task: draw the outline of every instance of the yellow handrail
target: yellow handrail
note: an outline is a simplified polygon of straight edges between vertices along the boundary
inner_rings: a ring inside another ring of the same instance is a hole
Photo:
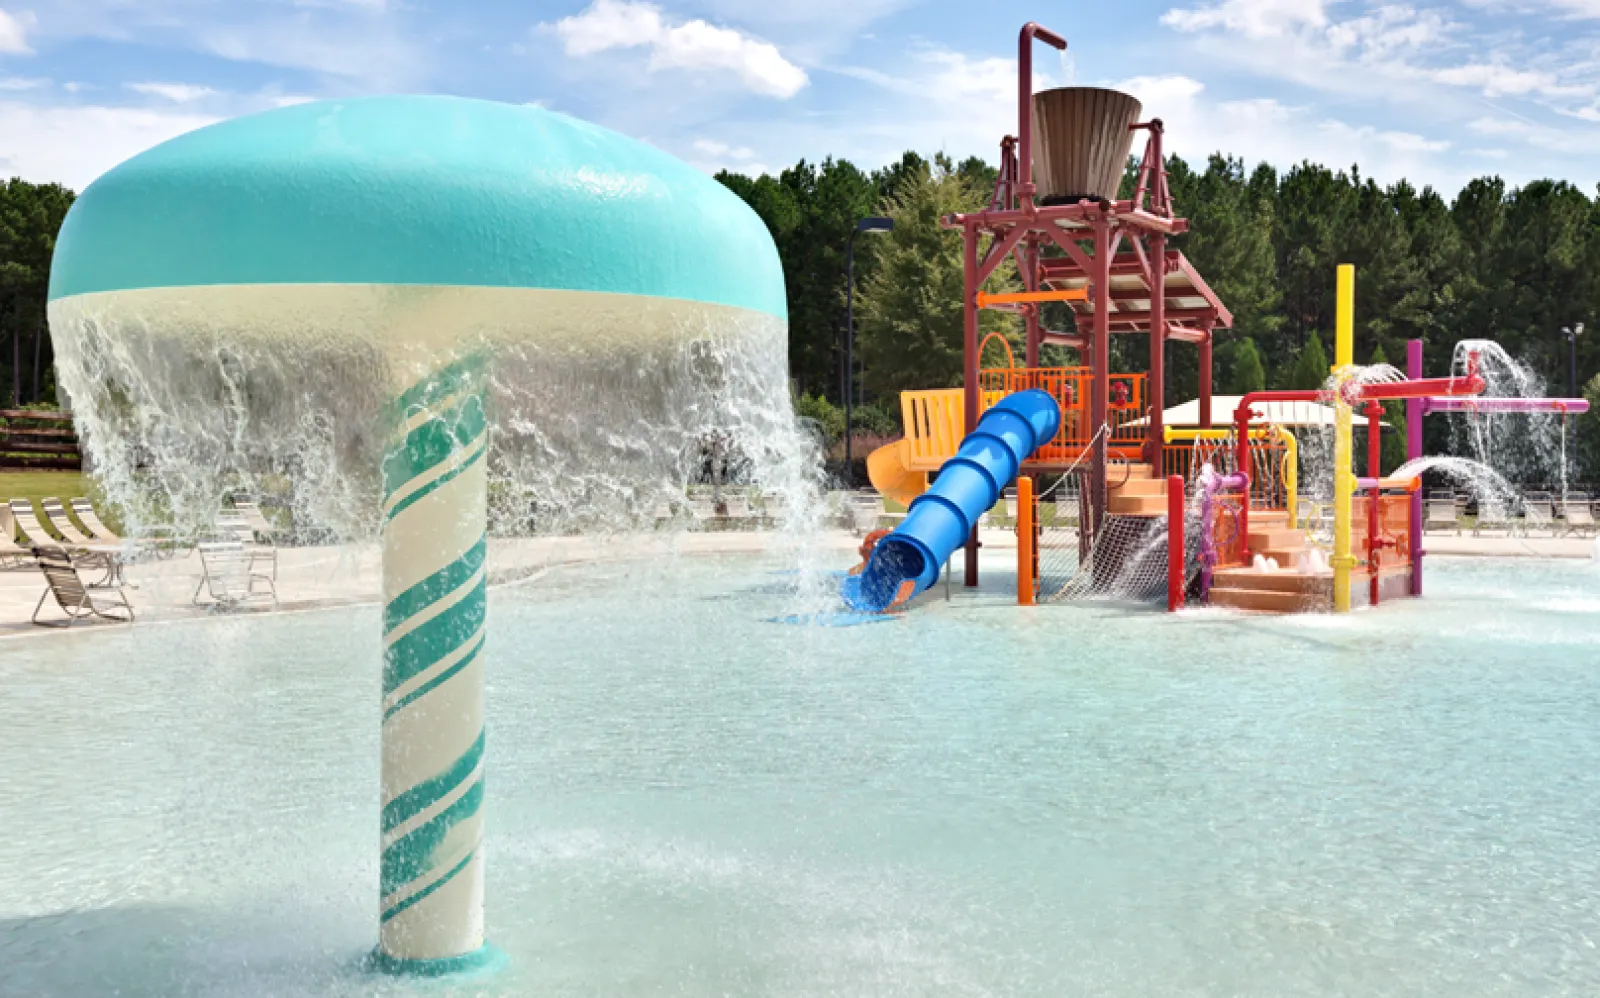
[[[1276,436],[1284,443],[1285,455],[1283,478],[1290,527],[1298,527],[1297,503],[1298,467],[1298,443],[1296,437],[1284,427],[1274,426],[1248,431],[1252,439]],[[1181,429],[1168,426],[1163,428],[1165,442],[1201,440],[1224,440],[1229,438],[1233,431],[1228,429]]]

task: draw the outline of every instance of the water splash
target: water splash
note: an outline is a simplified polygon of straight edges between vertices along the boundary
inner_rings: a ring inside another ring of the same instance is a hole
[[[65,299],[52,305],[61,384],[72,400],[88,460],[105,493],[133,530],[159,523],[194,537],[211,529],[224,498],[235,491],[273,496],[288,507],[297,533],[331,543],[375,540],[381,505],[380,466],[401,359],[391,331],[421,325],[454,353],[475,352],[486,359],[490,451],[489,524],[495,536],[652,531],[715,462],[738,488],[770,492],[784,522],[773,545],[792,554],[807,593],[825,590],[819,545],[812,543],[823,509],[818,441],[796,421],[790,405],[785,324],[767,315],[691,303],[645,300],[593,311],[513,289],[402,289],[365,286],[303,287],[162,289]]]
[[[1451,449],[1470,454],[1479,462],[1500,470],[1507,479],[1523,483],[1556,482],[1563,497],[1569,490],[1568,452],[1565,441],[1565,417],[1555,412],[1515,413],[1477,411],[1449,414]],[[1509,354],[1498,342],[1486,339],[1468,339],[1457,342],[1452,355],[1451,374],[1464,375],[1474,354],[1477,358],[1478,372],[1485,382],[1484,398],[1546,398],[1546,383],[1538,373]]]

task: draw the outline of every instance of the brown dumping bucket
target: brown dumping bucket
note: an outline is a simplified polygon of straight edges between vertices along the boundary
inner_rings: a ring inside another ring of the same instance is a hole
[[[1128,127],[1138,121],[1142,109],[1138,100],[1127,94],[1103,88],[1073,87],[1041,91],[1033,96],[1033,176],[1041,203],[1071,203],[1083,199],[1115,199],[1134,137]]]

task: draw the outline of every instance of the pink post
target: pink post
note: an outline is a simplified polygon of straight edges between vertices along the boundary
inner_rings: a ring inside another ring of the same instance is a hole
[[[1410,496],[1410,514],[1411,596],[1422,596],[1422,565],[1424,550],[1422,545],[1423,505],[1423,492],[1419,489]],[[1423,430],[1424,400],[1413,398],[1406,401],[1407,441],[1407,460],[1412,461],[1423,457]],[[1407,343],[1407,378],[1419,381],[1423,375],[1423,340],[1413,339]]]

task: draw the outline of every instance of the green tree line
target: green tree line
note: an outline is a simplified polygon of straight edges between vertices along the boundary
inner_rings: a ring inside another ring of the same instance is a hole
[[[54,356],[49,335],[46,308],[50,263],[58,230],[74,198],[74,193],[58,184],[34,184],[14,178],[0,185],[0,396],[11,408],[38,403],[55,404]]]
[[[1458,341],[1491,338],[1544,377],[1553,396],[1568,393],[1568,347],[1560,329],[1583,321],[1591,330],[1576,341],[1579,391],[1600,371],[1600,199],[1563,180],[1538,180],[1513,189],[1498,177],[1476,178],[1451,199],[1403,180],[1385,186],[1360,174],[1305,162],[1285,171],[1215,154],[1199,169],[1174,156],[1166,163],[1178,213],[1190,219],[1190,231],[1168,244],[1184,252],[1234,315],[1233,330],[1219,332],[1215,349],[1215,391],[1232,395],[1263,387],[1310,388],[1321,384],[1331,355],[1336,264],[1356,265],[1356,361],[1404,363],[1406,340],[1423,339],[1426,374],[1447,372]],[[994,168],[975,158],[959,164],[909,153],[891,167],[868,174],[844,160],[803,161],[775,176],[717,175],[760,214],[774,235],[788,280],[791,370],[797,393],[841,401],[846,243],[858,217],[885,213],[897,221],[893,233],[856,240],[856,349],[865,399],[895,412],[894,394],[906,388],[954,386],[961,380],[960,238],[936,225],[940,213],[981,208],[991,196]],[[1198,351],[1183,343],[1168,346],[1168,403],[1193,398],[1198,389]],[[1147,338],[1120,335],[1113,340],[1113,367],[1134,372],[1148,369]],[[1591,415],[1581,428],[1580,451],[1595,455],[1587,472],[1600,477],[1600,416]],[[1427,428],[1429,452],[1445,452],[1452,445],[1446,419],[1434,419]],[[1070,330],[1073,321],[1064,305],[1047,307],[1046,326]],[[1017,337],[1016,323],[990,315],[985,326]],[[1076,363],[1071,350],[1048,350],[1044,363]],[[1015,272],[1003,271],[992,281],[997,288],[1015,286]],[[1129,193],[1136,164],[1130,161],[1124,185]]]

